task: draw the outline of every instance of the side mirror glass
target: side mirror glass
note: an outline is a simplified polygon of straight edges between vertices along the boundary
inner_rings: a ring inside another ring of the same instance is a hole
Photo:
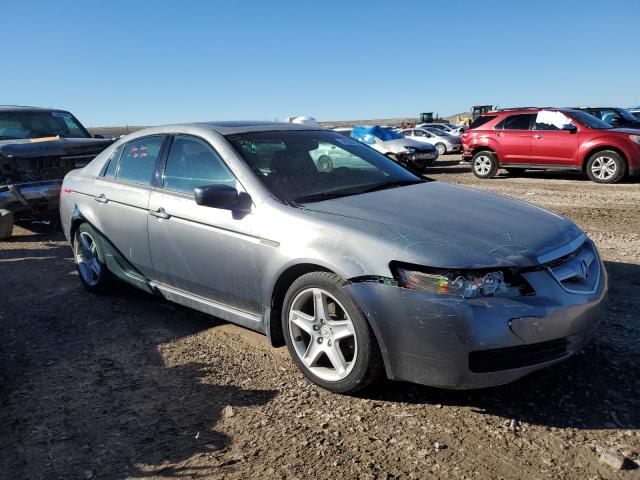
[[[198,205],[235,211],[249,211],[251,207],[251,198],[246,192],[240,192],[231,186],[215,184],[196,187],[194,193],[195,200]]]

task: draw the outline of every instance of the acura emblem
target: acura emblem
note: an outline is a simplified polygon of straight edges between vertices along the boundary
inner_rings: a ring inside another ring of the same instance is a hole
[[[586,261],[584,259],[580,261],[580,270],[581,278],[585,280],[588,279],[589,275],[590,275],[589,266]]]

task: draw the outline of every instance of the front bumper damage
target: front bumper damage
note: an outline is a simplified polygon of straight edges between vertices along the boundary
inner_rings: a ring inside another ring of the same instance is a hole
[[[33,182],[3,185],[0,185],[0,209],[8,210],[15,213],[51,211],[57,209],[59,195],[61,186],[61,180],[45,180]]]
[[[371,323],[383,354],[388,378],[445,388],[481,388],[508,383],[539,369],[565,360],[582,349],[595,333],[603,313],[603,304],[607,291],[607,276],[603,265],[597,257],[597,277],[590,292],[571,293],[559,283],[549,270],[543,269],[523,273],[536,294],[514,298],[500,297],[487,297],[468,299],[446,297],[426,292],[414,291],[376,281],[353,282],[345,288],[357,302]]]

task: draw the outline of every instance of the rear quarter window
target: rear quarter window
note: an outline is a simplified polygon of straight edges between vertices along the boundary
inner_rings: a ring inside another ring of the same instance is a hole
[[[469,128],[469,129],[473,129],[478,128],[484,125],[497,117],[494,115],[495,116],[488,115],[490,116],[481,116],[475,119],[471,124]]]

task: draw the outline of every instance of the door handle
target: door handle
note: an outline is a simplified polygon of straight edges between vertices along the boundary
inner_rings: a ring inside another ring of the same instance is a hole
[[[500,137],[504,136],[504,133],[502,132],[497,132],[497,133],[496,135]]]
[[[532,136],[536,139],[544,138],[544,135],[540,134],[535,134]]]
[[[97,197],[94,197],[94,200],[101,203],[107,203],[108,201],[108,200],[103,193]]]
[[[156,211],[151,210],[150,209],[149,214],[155,217],[162,219],[168,219],[172,216],[170,214],[166,213],[164,209],[160,208]]]

